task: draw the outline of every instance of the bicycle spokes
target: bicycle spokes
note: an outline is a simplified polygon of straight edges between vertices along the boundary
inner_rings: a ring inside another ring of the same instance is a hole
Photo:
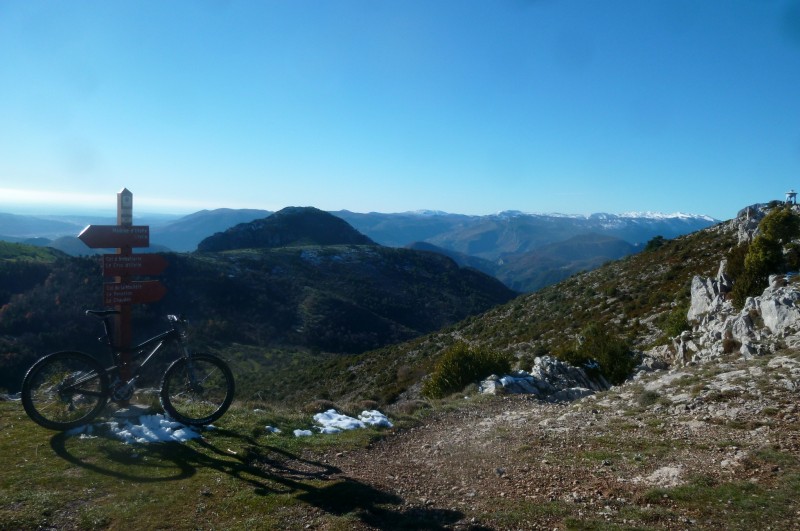
[[[208,424],[223,414],[227,409],[233,399],[234,385],[232,373],[226,364],[218,358],[208,355],[197,355],[190,360],[186,358],[178,359],[165,373],[161,393],[161,402],[166,412],[176,420],[189,424]]]
[[[67,429],[88,420],[97,414],[106,402],[106,392],[105,375],[97,362],[82,353],[63,352],[46,357],[32,367],[23,383],[23,405],[30,416],[41,425],[54,429]]]

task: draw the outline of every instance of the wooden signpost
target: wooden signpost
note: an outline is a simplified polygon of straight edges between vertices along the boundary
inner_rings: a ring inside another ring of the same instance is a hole
[[[122,379],[130,379],[130,350],[132,338],[131,305],[159,301],[167,291],[164,285],[158,280],[132,280],[132,277],[150,276],[162,273],[169,263],[163,256],[152,254],[133,254],[131,249],[149,247],[149,226],[133,226],[132,221],[132,194],[128,189],[124,189],[117,194],[117,225],[89,225],[77,237],[91,248],[116,248],[116,253],[103,255],[103,276],[108,278],[113,277],[115,281],[103,283],[103,300],[105,306],[112,306],[120,312],[115,322],[114,337],[122,353],[121,366]]]
[[[135,226],[101,225],[89,225],[78,236],[85,244],[91,248],[111,248],[115,247],[120,248],[149,247],[149,226]]]
[[[148,276],[161,274],[167,267],[168,263],[166,259],[160,255],[152,254],[134,254],[130,255],[112,254],[103,255],[103,276],[107,277],[118,276]]]

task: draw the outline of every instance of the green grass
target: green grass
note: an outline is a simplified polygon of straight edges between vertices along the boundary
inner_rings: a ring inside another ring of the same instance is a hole
[[[296,439],[291,430],[312,426],[311,412],[263,403],[237,403],[217,424],[217,429],[203,431],[203,439],[182,443],[127,445],[111,437],[79,438],[45,430],[30,422],[17,402],[0,402],[0,529],[74,528],[83,529],[306,529],[443,529],[472,520],[491,529],[565,528],[570,529],[641,529],[664,528],[739,529],[789,528],[799,524],[795,497],[800,490],[800,463],[797,456],[780,445],[749,449],[741,464],[741,474],[727,478],[697,475],[676,488],[651,488],[630,483],[614,484],[613,477],[642,476],[657,467],[690,454],[720,455],[731,448],[748,448],[728,432],[710,447],[706,442],[661,438],[648,419],[613,418],[597,429],[571,435],[571,444],[534,438],[517,447],[521,462],[537,467],[545,448],[553,452],[548,463],[580,493],[580,499],[550,498],[530,483],[526,491],[534,497],[496,498],[474,505],[421,505],[415,497],[404,498],[377,484],[366,484],[331,466],[328,455],[360,450],[389,435],[386,430],[368,429]],[[468,410],[489,397],[474,397],[468,401],[458,400],[431,401],[431,407],[402,417],[396,424],[415,428],[423,416]],[[505,440],[510,434],[505,427],[493,434],[495,442]],[[280,426],[282,434],[267,434],[265,425]],[[507,479],[493,481],[516,481],[514,472]],[[597,483],[605,475],[612,483]],[[757,481],[747,479],[755,473]]]
[[[483,519],[494,521],[500,526],[511,529],[526,528],[535,529],[544,520],[558,522],[572,511],[566,502],[560,501],[544,502],[546,503],[503,500],[497,500],[494,511],[483,515]]]
[[[745,481],[735,481],[717,484],[705,477],[697,477],[689,484],[671,489],[655,489],[647,494],[646,499],[649,503],[670,506],[677,504],[692,511],[703,527],[725,529],[764,529],[767,522],[772,522],[773,526],[789,525],[793,518],[796,524],[797,494],[800,490],[800,475],[795,473],[784,477],[775,486],[764,486]]]
[[[364,447],[383,435],[380,429],[351,430],[340,434],[297,438],[290,432],[296,427],[311,427],[311,415],[273,410],[254,412],[251,407],[236,406],[218,422],[218,429],[204,431],[202,439],[189,442],[127,445],[110,437],[81,438],[39,428],[26,417],[19,403],[5,401],[0,402],[0,453],[3,473],[0,477],[0,529],[72,528],[269,529],[302,529],[307,514],[319,514],[317,525],[334,529],[346,529],[369,518],[398,519],[413,528],[414,517],[402,514],[397,497],[377,489],[337,475],[339,471],[317,457],[329,450],[341,451]],[[264,428],[267,424],[281,426],[281,435],[267,434]]]
[[[707,476],[696,476],[684,485],[669,489],[652,489],[644,495],[644,501],[664,507],[673,507],[677,505],[694,514],[702,527],[725,529],[766,529],[770,524],[774,528],[789,528],[798,523],[797,495],[800,490],[800,462],[795,455],[773,448],[763,448],[754,452],[747,460],[745,469],[754,470],[764,469],[772,471],[766,477],[762,476],[757,482],[735,478],[726,482],[719,482]]]

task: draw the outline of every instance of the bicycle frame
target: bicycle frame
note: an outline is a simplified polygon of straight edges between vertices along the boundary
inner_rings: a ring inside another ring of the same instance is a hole
[[[109,331],[108,321],[104,319],[104,325],[114,365],[108,367],[103,370],[109,378],[110,385],[109,389],[111,401],[126,401],[132,396],[136,382],[141,375],[143,370],[163,347],[168,343],[174,343],[178,345],[182,356],[191,359],[191,355],[183,340],[184,332],[176,324],[180,322],[177,318],[171,319],[174,324],[172,329],[163,332],[137,345],[125,350],[119,349],[112,345],[111,338]],[[149,351],[142,362],[132,371],[130,380],[124,381],[120,379],[122,364],[121,360],[123,352],[130,354],[131,360],[142,357],[143,353]]]

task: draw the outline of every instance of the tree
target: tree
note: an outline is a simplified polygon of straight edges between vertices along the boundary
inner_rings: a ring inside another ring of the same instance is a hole
[[[762,235],[771,240],[785,244],[789,242],[800,235],[800,218],[793,212],[791,208],[782,208],[773,210],[766,215],[759,224],[759,229]]]
[[[646,252],[652,251],[658,249],[666,243],[666,239],[661,235],[657,235],[648,241],[643,251]]]
[[[765,216],[759,224],[759,233],[750,245],[744,257],[743,270],[735,279],[732,295],[734,305],[741,308],[748,297],[758,295],[767,287],[769,275],[786,272],[788,263],[783,251],[784,246],[800,235],[800,217],[795,214],[791,208],[775,208]]]

